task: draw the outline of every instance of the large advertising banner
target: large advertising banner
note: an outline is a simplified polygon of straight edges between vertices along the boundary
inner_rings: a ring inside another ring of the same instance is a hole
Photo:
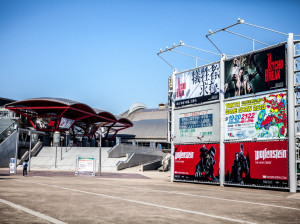
[[[186,143],[199,143],[199,138],[203,141],[212,141],[219,142],[219,103],[213,104],[188,108],[177,110],[175,110],[175,136],[174,140],[175,144]]]
[[[227,183],[238,184],[248,184],[269,185],[282,186],[287,187],[288,183],[288,145],[287,141],[275,141],[271,142],[255,142],[233,143],[225,143],[225,180]]]
[[[201,103],[206,101],[215,100],[219,99],[220,75],[220,63],[216,63],[210,65],[199,68],[185,72],[177,74],[175,82],[175,106],[179,107],[187,105]]]
[[[174,175],[174,179],[182,181],[215,182],[219,182],[219,144],[199,144],[197,145],[175,145]]]
[[[225,62],[225,98],[238,96],[261,92],[271,90],[282,88],[286,88],[285,61],[285,46],[284,44],[278,47],[262,51],[257,52],[253,52],[249,54],[240,56]]]
[[[264,139],[272,139],[279,138],[287,136],[287,101],[285,92],[280,92],[282,93],[277,93],[265,95],[257,97],[232,101],[225,103],[225,140],[241,140]]]

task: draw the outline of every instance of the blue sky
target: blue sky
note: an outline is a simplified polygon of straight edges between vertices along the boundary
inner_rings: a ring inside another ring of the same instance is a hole
[[[73,99],[87,104],[93,107],[109,111],[114,114],[119,114],[128,109],[135,102],[143,102],[150,108],[157,107],[159,103],[167,102],[168,76],[172,74],[172,69],[156,55],[161,48],[171,47],[173,43],[177,44],[181,41],[188,45],[215,52],[217,51],[205,36],[209,29],[216,30],[223,28],[236,22],[238,18],[243,18],[245,22],[288,33],[300,34],[300,29],[298,13],[300,1],[255,1],[234,1],[166,0],[136,1],[122,0],[101,1],[85,0],[78,1],[54,0],[49,1],[9,0],[0,0],[0,74],[1,80],[0,97],[20,100],[38,97],[57,97]],[[223,32],[210,37],[225,54],[241,54],[252,50],[252,42]],[[257,29],[244,25],[239,25],[229,30],[243,34],[269,44],[274,44],[285,41],[287,37]],[[175,67],[180,70],[189,69],[195,67],[195,60],[172,52],[168,52],[161,55]],[[216,56],[182,47],[181,46],[178,50],[213,62],[220,59]],[[256,49],[263,45],[255,45]]]

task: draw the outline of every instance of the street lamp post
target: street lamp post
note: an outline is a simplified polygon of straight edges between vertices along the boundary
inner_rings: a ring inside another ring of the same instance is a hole
[[[102,129],[100,126],[100,130],[99,143],[99,176],[101,176],[101,153],[102,139]]]
[[[17,174],[17,170],[18,156],[18,152],[19,138],[19,128],[17,124],[16,127],[16,133],[17,131],[16,135],[17,133],[16,140],[16,144],[15,159],[14,170],[14,174]]]
[[[32,141],[32,135],[30,131],[28,132],[30,140],[29,149],[29,153],[28,168],[28,172],[30,172],[31,157],[31,153]]]
[[[61,147],[61,161],[62,159],[62,143],[64,139],[64,137],[63,136],[59,137],[61,138],[61,143],[60,141]]]

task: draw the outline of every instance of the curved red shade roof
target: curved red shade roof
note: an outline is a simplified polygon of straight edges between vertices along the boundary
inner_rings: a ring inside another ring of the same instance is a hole
[[[5,105],[5,108],[22,115],[28,118],[31,123],[36,130],[51,131],[67,131],[65,129],[61,130],[61,118],[68,119],[73,122],[71,126],[67,128],[68,131],[76,122],[83,123],[87,125],[93,125],[97,124],[100,126],[104,126],[112,128],[117,132],[126,128],[133,126],[132,122],[125,118],[118,118],[109,112],[97,109],[94,109],[87,105],[79,102],[67,99],[59,98],[41,97],[43,98],[36,98],[13,102]],[[31,119],[39,118],[49,119],[49,121],[54,118],[56,119],[55,127],[51,129],[37,127]]]

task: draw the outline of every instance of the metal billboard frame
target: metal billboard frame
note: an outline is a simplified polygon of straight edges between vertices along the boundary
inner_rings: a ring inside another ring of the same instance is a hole
[[[298,137],[297,146],[300,148],[300,135],[296,135],[295,124],[295,110],[299,107],[300,109],[300,96],[296,98],[295,92],[300,92],[300,81],[295,83],[295,76],[300,75],[300,69],[296,70],[295,66],[299,61],[300,53],[295,55],[295,47],[299,45],[300,40],[294,40],[294,37],[300,37],[300,35],[295,35],[292,33],[286,34],[281,32],[247,23],[243,19],[239,19],[236,23],[221,29],[214,32],[210,30],[206,37],[214,47],[218,50],[220,57],[220,92],[219,96],[220,110],[220,160],[219,164],[220,170],[220,186],[229,185],[232,184],[225,183],[224,160],[225,162],[224,144],[229,142],[224,140],[224,126],[225,108],[224,103],[227,101],[240,98],[247,98],[245,97],[240,97],[236,98],[224,99],[224,93],[225,61],[231,60],[216,46],[216,44],[208,37],[214,34],[218,33],[222,31],[248,39],[253,41],[261,44],[268,45],[253,38],[248,37],[241,34],[234,33],[227,30],[232,27],[241,24],[243,24],[267,31],[283,35],[287,38],[287,42],[279,43],[253,52],[259,52],[282,44],[286,44],[286,88],[261,92],[250,96],[255,96],[267,94],[267,93],[283,91],[287,93],[287,97],[288,105],[287,103],[288,119],[288,138],[275,139],[278,140],[288,140],[288,161],[289,165],[288,172],[288,188],[290,192],[297,192],[296,154],[295,146],[296,146],[295,138]],[[171,121],[171,133],[169,139],[171,143],[171,181],[175,181],[174,178],[174,137],[175,139],[174,132],[175,128],[174,126],[175,116],[174,118],[175,105],[174,100],[172,100],[171,113],[169,117]],[[165,51],[161,50],[157,55],[163,59],[173,70],[172,79],[173,88],[172,92],[174,93],[175,81],[175,75],[179,73],[176,69],[160,56],[161,53],[172,51],[175,53],[173,49],[183,45],[174,45],[174,48],[167,48]],[[273,186],[235,185],[236,186],[242,186],[258,188],[266,188],[273,189]],[[238,56],[249,54],[251,52],[239,55]],[[299,154],[300,156],[300,149],[298,148]],[[244,142],[242,141],[233,141],[236,142]],[[300,123],[300,119],[296,122]],[[176,108],[176,110],[181,110],[180,109]],[[216,101],[211,103],[217,103]],[[300,110],[298,111],[300,116]]]

